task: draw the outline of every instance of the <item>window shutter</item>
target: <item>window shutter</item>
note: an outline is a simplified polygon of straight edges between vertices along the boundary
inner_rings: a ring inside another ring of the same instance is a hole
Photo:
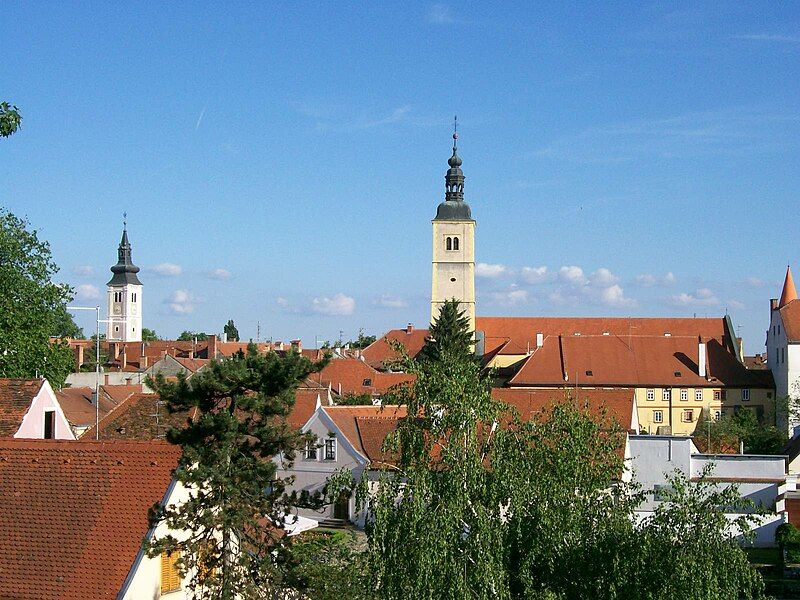
[[[179,590],[181,586],[181,578],[175,563],[180,558],[180,553],[176,551],[169,555],[165,552],[160,555],[161,563],[161,593]]]

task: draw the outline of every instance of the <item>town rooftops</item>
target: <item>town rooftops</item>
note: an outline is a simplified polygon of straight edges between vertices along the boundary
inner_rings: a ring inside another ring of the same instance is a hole
[[[181,449],[162,442],[98,442],[43,440],[0,440],[0,569],[0,597],[18,600],[81,600],[88,598],[112,600],[117,597],[134,563],[148,528],[148,509],[166,495]]]
[[[399,356],[391,346],[391,342],[397,342],[403,345],[407,354],[412,357],[416,356],[422,348],[428,335],[428,329],[415,329],[410,323],[406,328],[391,330],[363,350],[362,355],[365,361],[371,366],[377,369],[385,369],[391,361],[396,360]]]
[[[332,358],[322,370],[309,376],[309,378],[325,386],[330,385],[334,392],[341,395],[353,394],[357,395],[368,394],[372,396],[385,394],[398,385],[412,380],[413,376],[402,373],[395,373],[378,371],[360,359],[350,358]]]
[[[45,379],[22,379],[0,378],[0,437],[12,437],[19,429],[34,399],[39,393],[44,383]]]

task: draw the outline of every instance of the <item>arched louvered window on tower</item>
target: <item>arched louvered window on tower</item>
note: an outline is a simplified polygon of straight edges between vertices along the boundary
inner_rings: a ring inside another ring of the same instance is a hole
[[[453,240],[453,250],[457,251],[458,249],[459,251],[459,239],[458,237],[454,237]]]
[[[446,240],[446,249],[448,250],[452,250],[453,248],[453,241],[451,237],[447,237]]]

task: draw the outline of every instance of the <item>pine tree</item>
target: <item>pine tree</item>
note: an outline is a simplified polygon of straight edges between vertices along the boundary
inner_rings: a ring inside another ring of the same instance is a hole
[[[178,568],[191,576],[189,587],[197,598],[263,598],[268,590],[278,590],[293,584],[290,561],[280,529],[293,508],[301,504],[316,505],[320,500],[286,492],[291,478],[278,478],[272,457],[281,455],[285,465],[291,465],[297,451],[306,444],[308,436],[290,428],[285,420],[294,403],[294,390],[317,366],[297,353],[289,353],[284,357],[275,353],[259,354],[252,343],[246,352],[212,363],[189,380],[181,373],[176,381],[168,381],[161,376],[147,383],[157,391],[171,412],[197,410],[198,416],[183,428],[169,430],[167,440],[181,446],[183,451],[175,477],[192,492],[190,498],[178,506],[156,506],[151,513],[151,527],[164,522],[173,532],[189,532],[189,538],[169,535],[145,543],[149,556],[155,556],[162,552],[179,552]]]
[[[459,301],[454,298],[443,302],[439,314],[429,328],[429,335],[419,357],[424,361],[441,361],[448,355],[459,360],[474,361],[473,340],[473,332],[469,330],[469,320],[459,308]]]

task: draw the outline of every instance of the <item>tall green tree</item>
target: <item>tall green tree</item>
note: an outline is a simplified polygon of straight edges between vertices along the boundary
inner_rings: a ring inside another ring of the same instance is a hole
[[[331,481],[332,490],[353,485],[359,506],[366,510],[368,546],[364,559],[364,596],[381,600],[473,598],[575,600],[588,598],[613,600],[722,599],[762,598],[763,583],[729,533],[724,507],[740,510],[745,505],[734,486],[721,491],[706,481],[697,484],[679,476],[672,477],[673,502],[663,503],[652,517],[639,524],[633,513],[647,491],[627,483],[623,451],[626,433],[612,419],[556,397],[551,407],[535,418],[524,420],[511,408],[495,402],[461,334],[454,345],[439,345],[436,360],[412,361],[405,357],[405,368],[416,376],[412,386],[398,391],[394,400],[406,406],[408,413],[384,445],[397,456],[396,464],[374,477],[352,482],[343,474]],[[746,531],[750,517],[742,515],[737,523]],[[668,556],[670,569],[658,563],[661,556]],[[467,324],[460,324],[460,333],[467,333]],[[659,585],[650,585],[652,572]]]
[[[198,417],[181,429],[170,429],[167,440],[182,447],[182,455],[175,477],[192,491],[189,499],[178,506],[157,506],[151,513],[151,526],[166,523],[172,530],[189,532],[187,539],[168,535],[146,544],[151,557],[163,552],[180,552],[178,568],[191,576],[189,587],[196,598],[232,599],[265,598],[286,586],[297,586],[298,579],[293,576],[291,555],[286,550],[286,539],[279,531],[294,506],[305,503],[314,504],[313,499],[286,492],[290,479],[278,478],[272,457],[280,455],[289,465],[309,439],[286,424],[285,419],[294,404],[294,390],[317,367],[299,354],[258,353],[252,343],[246,352],[212,363],[189,381],[180,373],[176,381],[167,381],[161,376],[149,381],[171,412],[199,409]]]
[[[70,329],[64,306],[73,298],[69,286],[52,281],[59,268],[52,259],[49,244],[38,236],[28,223],[4,209],[0,209],[0,376],[30,378],[43,375],[58,389],[74,367],[74,356],[66,341],[60,338],[76,332]],[[52,334],[60,337],[51,339]]]
[[[473,341],[473,332],[469,330],[469,319],[459,307],[459,301],[454,298],[444,302],[440,309],[439,314],[429,327],[429,335],[420,354],[420,359],[429,362],[441,361],[445,352],[450,354],[452,358],[460,358],[474,360]]]
[[[7,137],[13,134],[20,128],[22,118],[17,107],[6,102],[0,102],[0,137]]]
[[[238,342],[240,339],[238,330],[235,325],[233,320],[229,319],[225,325],[223,331],[226,335],[228,341],[234,341]]]

